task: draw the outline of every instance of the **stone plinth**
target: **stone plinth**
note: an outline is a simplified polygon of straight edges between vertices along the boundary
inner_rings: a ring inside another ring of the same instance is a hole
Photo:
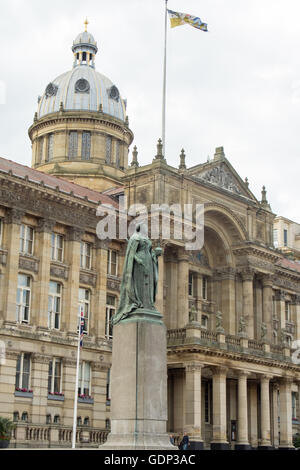
[[[112,369],[111,374],[111,430],[106,443],[99,448],[105,450],[121,450],[131,449],[140,450],[147,449],[152,450],[177,449],[170,444],[169,437],[166,432],[167,412],[167,396],[166,329],[158,312],[151,312],[149,316],[143,311],[140,316],[130,317],[114,326],[113,335]]]

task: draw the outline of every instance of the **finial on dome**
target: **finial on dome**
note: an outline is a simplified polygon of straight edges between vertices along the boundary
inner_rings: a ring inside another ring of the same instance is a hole
[[[85,28],[85,32],[87,32],[87,27],[89,23],[88,19],[86,18],[84,22]]]

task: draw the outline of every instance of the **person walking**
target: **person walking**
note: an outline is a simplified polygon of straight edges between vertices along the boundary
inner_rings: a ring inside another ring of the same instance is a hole
[[[183,450],[187,450],[190,445],[189,438],[188,434],[185,431],[182,439],[182,440],[180,444],[180,448]]]

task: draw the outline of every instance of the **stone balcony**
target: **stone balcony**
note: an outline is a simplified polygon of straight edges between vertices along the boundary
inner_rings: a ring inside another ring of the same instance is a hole
[[[9,447],[12,448],[49,448],[53,447],[58,448],[71,448],[72,444],[72,427],[52,424],[47,424],[17,423],[12,435]],[[78,426],[76,434],[76,447],[97,448],[106,441],[109,430],[98,429],[87,426]]]
[[[226,334],[222,332],[210,331],[201,327],[198,323],[190,323],[185,328],[177,329],[171,329],[167,331],[167,344],[169,349],[173,349],[177,347],[192,345],[197,345],[212,349],[245,354],[263,357],[276,360],[291,362],[291,350],[286,345],[282,344],[276,345],[261,341],[240,336]]]

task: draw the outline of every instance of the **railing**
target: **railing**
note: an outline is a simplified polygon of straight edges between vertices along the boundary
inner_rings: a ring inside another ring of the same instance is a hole
[[[226,335],[225,342],[228,344],[236,346],[240,346],[240,338],[232,335]]]
[[[201,329],[201,339],[205,339],[204,340],[216,342],[217,340],[217,333],[210,331]]]
[[[263,343],[259,342],[258,341],[249,339],[248,342],[248,348],[251,349],[256,350],[263,351]]]
[[[167,331],[167,337],[168,343],[177,342],[178,340],[181,341],[185,342],[184,341],[186,338],[186,329],[182,328],[183,329],[172,329]]]
[[[46,425],[41,425],[25,423],[17,423],[15,428],[13,431],[10,447],[37,447],[41,448],[56,447],[71,447],[72,437],[72,428],[67,426],[57,425],[52,424]],[[78,426],[76,434],[76,443],[89,447],[97,447],[100,445],[105,443],[109,430],[91,428],[90,426]]]

